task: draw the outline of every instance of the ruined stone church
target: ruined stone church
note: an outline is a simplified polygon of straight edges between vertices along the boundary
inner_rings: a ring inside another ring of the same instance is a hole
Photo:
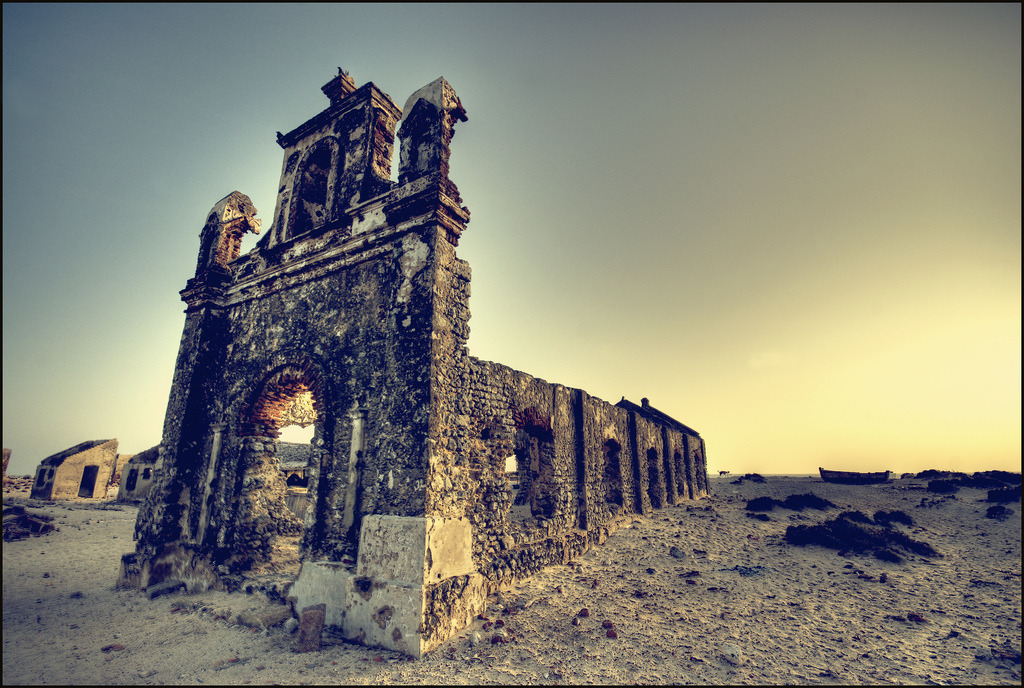
[[[330,101],[326,109],[277,139],[284,153],[276,206],[270,228],[251,251],[239,256],[242,235],[262,230],[251,200],[236,190],[213,206],[202,229],[196,271],[181,293],[186,314],[153,484],[137,518],[137,550],[123,556],[119,585],[144,588],[177,578],[191,590],[236,589],[263,576],[287,575],[286,593],[299,609],[325,603],[327,622],[355,641],[420,656],[466,626],[483,609],[487,595],[550,564],[566,562],[603,540],[625,514],[642,513],[708,493],[704,443],[698,433],[648,404],[607,403],[585,392],[473,357],[467,351],[470,269],[455,250],[471,218],[448,171],[454,125],[468,117],[452,87],[440,77],[398,105],[371,82],[360,87],[342,70],[321,89]],[[314,425],[304,488],[288,488],[277,452],[280,429],[296,423]],[[301,520],[288,506],[288,489],[306,490]],[[397,182],[391,172],[396,125],[400,150]]]

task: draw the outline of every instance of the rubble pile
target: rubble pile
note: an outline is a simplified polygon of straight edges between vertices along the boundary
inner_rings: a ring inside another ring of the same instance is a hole
[[[29,513],[24,506],[8,506],[3,508],[2,524],[4,541],[10,541],[23,539],[33,536],[40,536],[55,530],[55,526],[51,522],[54,517],[42,514]]]
[[[27,496],[31,493],[31,489],[33,484],[33,478],[30,476],[3,476],[3,492],[6,494],[11,494],[19,496],[23,495]]]

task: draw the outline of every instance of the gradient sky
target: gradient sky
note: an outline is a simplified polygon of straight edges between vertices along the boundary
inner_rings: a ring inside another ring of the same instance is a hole
[[[3,5],[3,446],[13,449],[11,474],[32,473],[41,458],[85,440],[118,437],[123,454],[158,444],[184,317],[178,292],[193,273],[204,216],[219,199],[236,189],[250,196],[269,230],[283,155],[274,138],[327,107],[320,87],[344,67],[359,86],[371,80],[401,106],[412,92],[442,75],[454,86],[469,115],[452,140],[451,172],[473,217],[457,251],[473,266],[470,353],[615,402],[643,398],[703,434],[711,472],[812,473],[819,465],[854,470],[1021,469],[1021,6],[463,5]]]

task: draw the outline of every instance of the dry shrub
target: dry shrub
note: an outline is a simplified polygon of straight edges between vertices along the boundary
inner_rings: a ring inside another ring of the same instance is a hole
[[[952,494],[957,492],[960,488],[960,484],[959,480],[950,480],[940,479],[938,480],[930,480],[927,486],[927,491],[942,494]]]
[[[763,496],[748,500],[746,507],[746,510],[754,512],[762,512],[771,511],[776,505],[780,505],[781,503],[771,497]]]
[[[845,512],[838,517],[813,526],[788,526],[785,536],[786,541],[794,545],[818,545],[833,549],[858,552],[873,552],[876,558],[900,564],[902,557],[895,551],[899,549],[926,557],[938,557],[942,556],[929,543],[913,540],[901,532],[887,528],[872,527],[858,520],[868,518],[860,512]]]
[[[986,501],[1000,503],[1021,502],[1021,486],[1010,487],[999,489],[989,490],[987,496]]]
[[[878,510],[874,515],[874,521],[879,525],[888,525],[895,522],[903,524],[907,526],[913,526],[914,522],[913,518],[905,512],[900,510],[887,511],[885,510]]]
[[[821,498],[811,493],[792,495],[786,498],[780,505],[785,508],[797,511],[801,511],[805,508],[824,510],[832,508],[838,508],[836,505],[826,499]]]

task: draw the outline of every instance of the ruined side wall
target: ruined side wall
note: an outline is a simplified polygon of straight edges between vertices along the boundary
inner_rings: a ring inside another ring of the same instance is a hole
[[[640,475],[645,509],[652,509],[661,508],[668,505],[666,493],[666,486],[663,455],[662,427],[638,415],[636,415],[637,456],[640,466]]]
[[[635,491],[632,467],[635,461],[629,442],[629,415],[627,411],[583,392],[584,417],[590,421],[585,424],[585,439],[589,519],[588,526],[598,528],[610,523],[626,513],[638,513],[639,509],[634,496]]]
[[[665,427],[578,390],[550,383],[503,365],[470,358],[460,371],[458,396],[447,402],[455,410],[448,425],[442,424],[427,497],[428,515],[465,516],[473,525],[473,560],[492,586],[527,577],[547,565],[568,561],[596,542],[601,542],[624,514],[648,512],[702,492],[695,475],[674,468],[676,446],[683,462],[688,440],[701,447],[699,439]],[[516,471],[506,471],[509,456],[515,456]]]

